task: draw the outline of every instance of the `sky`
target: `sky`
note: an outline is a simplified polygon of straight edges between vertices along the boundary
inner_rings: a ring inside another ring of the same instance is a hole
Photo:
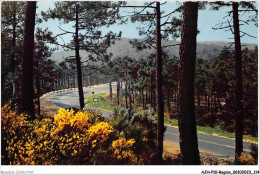
[[[209,9],[211,8],[207,8],[204,10],[200,10],[198,14],[198,28],[200,32],[197,36],[197,41],[220,41],[233,42],[233,36],[230,31],[220,30],[214,30],[211,28],[227,19],[223,17],[227,15],[226,11],[232,7],[227,7],[224,9],[219,10],[221,11],[214,11]],[[102,32],[105,33],[111,31],[118,33],[120,31],[122,31],[122,37],[127,38],[141,38],[144,36],[140,36],[139,37],[137,27],[143,24],[139,22],[137,23],[132,23],[130,22],[124,25],[120,25],[116,24],[108,28],[104,27],[102,28]],[[59,26],[64,29],[70,31],[75,31],[72,27],[73,23],[65,25],[57,20],[49,20],[48,22],[44,22],[37,27],[46,28],[46,27],[56,35],[63,32],[57,27]],[[246,36],[242,37],[241,40],[242,43],[258,43],[258,29],[255,25],[251,23],[250,25],[241,26],[241,30],[252,35],[257,38],[253,38]],[[40,14],[41,11],[45,11],[50,8],[54,8],[54,1],[39,1],[37,4],[38,8],[36,13]],[[178,6],[176,6],[175,2],[170,2],[165,5],[160,9],[166,12],[170,12],[174,10]],[[63,37],[64,42],[69,42],[72,38],[71,34]],[[244,19],[249,16],[246,14],[241,14],[239,18]],[[140,4],[143,2],[129,2],[135,4]],[[181,40],[177,37],[177,41]]]

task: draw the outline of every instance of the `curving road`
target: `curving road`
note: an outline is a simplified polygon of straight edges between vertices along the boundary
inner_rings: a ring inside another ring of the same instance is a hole
[[[50,97],[50,101],[55,105],[60,108],[72,108],[70,107],[80,108],[79,101],[79,95],[77,90],[73,90],[75,91],[69,91],[58,93]],[[84,94],[84,98],[85,100],[94,94],[92,94],[93,91],[95,95],[96,94],[108,92],[109,88],[109,84],[103,84],[105,85],[100,85],[94,86],[90,88],[83,89]],[[95,110],[102,112],[103,115],[106,116],[110,116],[112,113],[106,111],[102,111],[94,108],[88,107],[85,108]],[[113,84],[112,86],[113,90],[115,89],[116,85]]]
[[[198,133],[198,141],[200,152],[205,153],[213,154],[218,157],[229,158],[233,159],[234,158],[235,146],[235,140],[217,136],[210,135],[206,134]],[[66,91],[68,92],[64,92],[56,94],[50,97],[50,101],[55,105],[61,108],[68,108],[75,107],[79,108],[79,100],[78,91]],[[178,128],[169,126],[165,126],[167,127],[165,134],[165,140],[168,140],[175,143],[177,146],[179,143],[179,133]],[[91,96],[93,91],[96,94],[101,93],[108,92],[109,88],[108,84],[103,84],[105,85],[101,85],[95,86],[91,88],[86,88],[84,91],[84,97],[85,99]],[[250,149],[250,144],[252,144],[248,142],[244,142],[244,152],[249,155]],[[95,109],[101,112],[105,116],[109,117],[112,113],[106,111]],[[115,87],[115,85],[113,85],[113,90]]]

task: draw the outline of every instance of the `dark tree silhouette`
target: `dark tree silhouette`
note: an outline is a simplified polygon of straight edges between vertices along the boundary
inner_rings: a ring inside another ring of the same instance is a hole
[[[244,113],[243,104],[243,94],[242,75],[242,60],[241,49],[240,34],[239,25],[238,6],[239,6],[238,2],[232,2],[233,14],[234,37],[235,41],[235,70],[236,86],[235,90],[236,100],[236,114],[235,118],[236,124],[236,134],[235,138],[236,142],[235,152],[236,156],[236,160],[238,160],[240,156],[243,151],[243,129],[244,131],[243,122]]]
[[[156,2],[156,49],[157,71],[157,96],[158,112],[157,131],[157,145],[158,149],[157,158],[160,164],[162,163],[163,146],[164,128],[164,103],[162,89],[162,63],[163,65],[162,59],[162,55],[161,36],[161,25],[160,18],[161,20],[160,2]]]
[[[182,160],[184,165],[196,165],[200,164],[200,159],[198,147],[198,143],[196,127],[196,123],[194,111],[194,76],[195,70],[196,48],[197,25],[198,9],[198,2],[184,2],[184,11],[183,15],[184,21],[182,27],[182,31],[180,51],[180,56],[179,79],[179,118],[180,144],[180,148],[183,158]]]
[[[230,8],[232,5],[232,11],[228,12],[229,16],[233,15],[231,20],[226,21],[228,22],[223,22],[217,25],[220,26],[212,29],[230,29],[234,35],[235,51],[235,79],[236,83],[235,88],[235,120],[236,126],[235,130],[236,134],[235,139],[236,137],[236,142],[235,155],[236,163],[240,164],[239,158],[243,150],[243,133],[244,129],[243,122],[244,115],[243,92],[242,66],[241,44],[240,39],[241,37],[246,35],[250,37],[255,37],[240,30],[239,25],[247,25],[251,22],[255,23],[256,27],[258,25],[256,21],[257,21],[257,16],[258,11],[256,7],[255,2],[248,2],[244,1],[238,2],[223,2],[217,1],[212,4],[212,9],[217,10],[221,7],[229,6]],[[256,15],[251,15],[245,20],[239,20],[239,12],[252,12]],[[233,26],[231,23],[233,20]]]
[[[155,48],[156,50],[156,96],[153,87],[153,75],[151,75],[151,89],[150,93],[151,101],[150,99],[151,106],[155,108],[156,104],[154,98],[154,103],[152,105],[152,97],[156,97],[157,106],[158,110],[157,131],[157,156],[158,164],[162,163],[163,144],[164,130],[165,130],[164,125],[164,104],[162,87],[163,85],[163,78],[162,73],[163,61],[162,38],[167,40],[171,34],[173,38],[178,36],[179,28],[180,24],[180,20],[173,16],[172,16],[175,12],[179,12],[181,8],[178,8],[171,12],[165,15],[161,15],[162,13],[160,7],[167,2],[159,3],[161,2],[147,2],[140,6],[133,6],[125,5],[121,7],[135,8],[140,9],[137,13],[135,9],[131,18],[131,22],[139,21],[148,23],[148,25],[144,25],[147,27],[139,27],[139,35],[146,35],[146,39],[139,41],[136,39],[132,40],[130,43],[139,50],[150,48],[148,49]],[[144,13],[146,9],[151,9],[155,12],[146,11],[148,12]],[[164,26],[164,30],[160,29]],[[161,25],[161,20],[163,21]],[[163,36],[161,35],[163,31]],[[154,46],[156,43],[156,47]]]
[[[78,84],[79,96],[80,108],[83,109],[85,105],[84,100],[84,96],[82,84],[82,75],[81,64],[79,52],[79,26],[78,21],[79,23],[79,16],[78,18],[79,13],[78,9],[78,5],[76,2],[75,6],[76,10],[75,11],[75,17],[76,15],[75,22],[76,22],[75,27],[75,39],[74,37],[75,45],[75,52],[76,60],[77,70]]]
[[[36,7],[36,3],[35,1],[31,1],[26,3],[25,27],[24,32],[24,37],[23,54],[22,75],[22,111],[25,112],[30,115],[30,119],[34,119],[35,117],[34,112],[33,95],[34,97],[33,84],[33,60],[34,40],[34,35],[35,19]]]

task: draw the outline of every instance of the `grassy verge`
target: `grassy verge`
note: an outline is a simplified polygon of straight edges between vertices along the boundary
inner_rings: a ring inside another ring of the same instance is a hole
[[[113,112],[116,107],[117,106],[107,103],[104,97],[105,97],[105,93],[99,93],[101,94],[97,94],[93,95],[86,100],[86,104],[89,106],[98,108],[104,110],[108,111]],[[93,100],[94,98],[98,98],[99,100],[98,99],[98,104],[94,104]]]
[[[100,94],[96,94],[94,97],[92,96],[87,99],[87,105],[94,107],[95,107],[112,112],[114,111],[114,108],[119,107],[113,104],[112,105],[112,101],[108,100],[108,97],[106,93],[102,93]],[[235,133],[231,133],[217,128],[213,128],[204,126],[197,126],[197,131],[200,133],[209,134],[224,137],[228,138],[235,139]],[[165,117],[165,124],[168,125],[176,127],[178,127],[178,121],[175,119],[171,119],[167,117]],[[248,135],[244,135],[243,138],[243,140],[249,142],[258,143],[258,139],[259,138]],[[98,105],[94,105],[93,102],[93,98],[99,98],[99,103]],[[143,112],[142,108],[138,108],[136,109],[138,113],[143,113]]]
[[[197,131],[200,133],[208,134],[213,135],[224,137],[228,138],[235,139],[235,133],[228,132],[217,128],[213,128],[204,126],[197,126]],[[258,143],[258,139],[259,138],[248,135],[243,135],[243,140],[249,142]],[[178,121],[175,119],[165,118],[165,124],[176,127],[178,127]]]

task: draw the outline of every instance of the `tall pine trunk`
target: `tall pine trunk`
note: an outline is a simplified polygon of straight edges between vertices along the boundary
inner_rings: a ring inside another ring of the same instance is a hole
[[[199,108],[200,106],[200,92],[198,91],[197,98],[197,102]]]
[[[79,52],[79,47],[78,32],[79,28],[78,21],[79,21],[78,16],[78,6],[76,3],[76,19],[75,36],[75,50],[76,60],[77,70],[78,86],[79,97],[80,109],[83,109],[85,105],[84,104],[84,97],[82,85],[82,77],[81,64]]]
[[[70,76],[68,75],[67,79],[68,89],[70,88]]]
[[[39,68],[39,61],[37,58],[36,63],[36,72],[37,74],[36,79],[37,77],[36,81],[37,95],[37,103],[38,109],[37,112],[39,116],[40,114],[40,82],[39,77],[40,73]]]
[[[142,102],[143,110],[145,110],[145,104],[144,95],[143,90],[144,92],[144,87],[142,87],[141,90]]]
[[[125,89],[125,101],[126,109],[128,109],[128,92],[127,88],[128,82],[126,78]]]
[[[235,72],[236,86],[235,90],[236,100],[235,102],[236,106],[235,105],[236,111],[236,118],[235,116],[236,123],[235,130],[236,134],[235,137],[236,141],[235,151],[236,157],[236,161],[239,161],[238,157],[240,156],[243,151],[243,111],[244,113],[243,106],[243,94],[242,75],[242,62],[241,51],[240,32],[239,25],[238,6],[239,6],[238,2],[232,2],[233,12],[233,22],[234,28],[235,48]]]
[[[112,84],[110,80],[109,85],[109,89],[110,97],[112,100]]]
[[[128,92],[129,102],[129,109],[131,112],[132,108],[132,101],[131,88],[131,81],[130,79],[128,86],[128,90],[129,94]]]
[[[119,102],[120,94],[120,82],[118,80],[117,85],[117,103],[119,106],[120,100]]]
[[[161,15],[160,6],[160,2],[156,2],[156,49],[157,73],[157,94],[158,114],[157,133],[157,159],[159,164],[163,163],[162,162],[163,147],[164,127],[164,104],[162,90],[162,64],[163,64],[162,60],[162,56],[161,37],[161,26],[160,21]]]
[[[195,70],[196,48],[197,25],[198,9],[198,2],[184,2],[184,21],[182,27],[182,33],[180,51],[179,88],[179,118],[178,125],[179,123],[180,141],[180,149],[183,157],[182,160],[184,165],[200,165],[200,157],[198,147],[198,142],[196,126],[196,122],[194,108],[194,76]]]
[[[35,20],[36,6],[36,2],[34,1],[33,1],[26,2],[25,26],[24,32],[23,51],[22,75],[22,111],[30,115],[30,119],[35,119],[34,111],[33,96],[34,92],[33,87],[33,60],[34,40],[34,34]]]
[[[217,101],[216,97],[217,99],[216,95],[216,91],[214,94],[214,99],[215,113],[217,113],[218,112]]]
[[[167,95],[167,102],[168,112],[170,119],[172,117],[171,108],[170,95],[170,87],[168,84]]]
[[[222,111],[223,113],[222,108],[221,104],[220,99],[218,94],[217,98],[219,109],[222,114]]]

